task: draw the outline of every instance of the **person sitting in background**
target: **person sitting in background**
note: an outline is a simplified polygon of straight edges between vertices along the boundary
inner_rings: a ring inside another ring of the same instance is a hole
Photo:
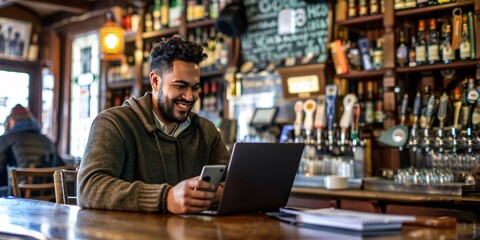
[[[97,116],[92,123],[87,144],[78,174],[77,189],[77,202],[80,207],[87,208],[141,212],[152,212],[180,214],[201,212],[220,200],[224,187],[219,187],[216,192],[201,189],[214,189],[213,185],[198,178],[203,166],[211,164],[222,164],[227,165],[230,155],[219,133],[213,123],[191,111],[200,94],[201,87],[199,63],[208,57],[199,44],[176,37],[168,39],[164,39],[154,46],[151,52],[152,61],[149,77],[152,91],[139,98],[132,97],[119,106],[106,109]]]
[[[65,165],[62,159],[58,156],[56,148],[54,144],[48,137],[41,133],[40,128],[37,121],[29,110],[18,104],[12,109],[10,114],[5,121],[5,133],[0,138],[0,186],[8,186],[8,177],[7,166],[26,167],[52,167]]]

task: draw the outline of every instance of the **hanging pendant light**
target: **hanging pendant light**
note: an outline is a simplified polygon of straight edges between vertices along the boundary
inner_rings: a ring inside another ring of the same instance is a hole
[[[99,29],[100,42],[100,46],[102,55],[102,60],[110,61],[115,60],[119,60],[122,58],[124,49],[124,32],[123,28],[118,25],[114,19],[112,12],[108,11],[106,15],[106,21],[104,25]]]

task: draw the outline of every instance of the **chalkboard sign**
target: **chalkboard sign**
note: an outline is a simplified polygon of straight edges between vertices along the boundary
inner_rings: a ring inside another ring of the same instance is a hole
[[[329,3],[325,0],[313,3],[301,0],[244,0],[248,25],[246,32],[241,36],[242,50],[243,58],[247,61],[258,62],[268,62],[274,60],[280,61],[287,58],[302,58],[306,56],[316,56],[316,63],[325,63],[328,55],[327,51],[327,47],[329,28]]]

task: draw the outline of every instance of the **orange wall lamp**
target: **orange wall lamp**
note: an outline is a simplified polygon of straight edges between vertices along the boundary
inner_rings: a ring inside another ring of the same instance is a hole
[[[111,11],[106,13],[106,21],[103,26],[99,29],[100,45],[102,56],[102,60],[109,61],[119,60],[122,58],[124,50],[124,29],[117,24]]]

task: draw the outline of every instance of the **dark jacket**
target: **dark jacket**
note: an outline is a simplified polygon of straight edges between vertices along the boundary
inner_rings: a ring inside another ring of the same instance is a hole
[[[16,122],[14,127],[0,137],[0,186],[8,185],[7,177],[8,178],[7,166],[28,167],[32,166],[37,167],[47,167],[60,166],[65,165],[58,155],[54,144],[48,137],[42,134],[35,120],[28,120],[30,119]]]
[[[151,93],[146,93],[143,97],[129,99],[122,106],[110,108],[100,113],[93,122],[90,131],[88,141],[78,175],[78,205],[83,208],[89,208],[146,212],[166,212],[166,199],[168,191],[172,186],[185,179],[199,175],[203,166],[207,164],[227,164],[229,157],[229,153],[218,131],[212,122],[194,113],[190,113],[191,124],[175,138],[165,134],[155,125]]]

